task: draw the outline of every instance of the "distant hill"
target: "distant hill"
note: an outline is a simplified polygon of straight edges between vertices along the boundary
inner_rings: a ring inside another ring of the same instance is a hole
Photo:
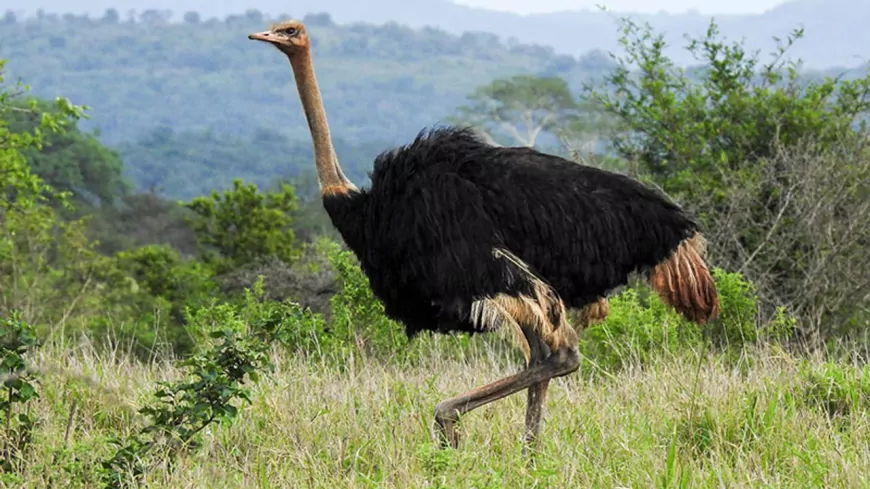
[[[98,129],[102,141],[120,150],[129,176],[139,188],[157,187],[171,196],[186,198],[228,185],[237,176],[259,183],[297,176],[300,170],[311,168],[311,144],[288,62],[275,48],[246,39],[248,33],[262,29],[268,21],[256,13],[219,20],[202,20],[189,15],[186,24],[167,23],[155,13],[131,24],[119,16],[96,17],[47,15],[40,20],[8,21],[0,27],[0,58],[6,58],[9,78],[21,77],[38,97],[53,98],[60,95],[91,108],[84,129]],[[352,176],[359,180],[371,166],[371,158],[384,149],[411,140],[422,128],[446,122],[473,89],[496,78],[519,73],[551,74],[568,78],[575,87],[609,68],[609,59],[595,53],[580,59],[554,53],[551,48],[517,44],[509,47],[490,34],[453,35],[433,28],[417,30],[397,25],[334,25],[327,14],[305,16],[313,40],[316,68],[333,132],[342,149],[340,156]]]
[[[139,189],[154,188],[172,198],[187,198],[230,185],[235,176],[266,186],[277,178],[292,178],[312,167],[310,141],[289,66],[277,49],[248,40],[246,34],[263,28],[271,20],[255,10],[214,20],[189,12],[181,22],[171,22],[159,11],[141,11],[131,23],[121,11],[111,11],[92,16],[50,13],[26,21],[10,15],[0,18],[0,58],[8,59],[8,75],[25,79],[37,96],[51,98],[61,95],[91,107],[84,129],[99,129],[101,140],[120,151],[128,176]],[[302,16],[312,32],[317,72],[342,162],[354,180],[362,181],[376,153],[412,138],[422,128],[445,122],[473,89],[497,78],[523,73],[555,75],[565,78],[573,88],[599,77],[613,65],[602,51],[591,51],[579,57],[560,54],[550,47],[501,41],[496,35],[481,32],[456,35],[434,27],[414,29],[394,23],[337,25],[327,13]],[[609,23],[594,27],[615,32],[615,26]],[[517,26],[516,33],[534,30]]]
[[[470,30],[491,32],[506,40],[513,38],[519,42],[548,45],[560,53],[580,55],[594,49],[609,51],[617,50],[615,20],[627,13],[605,13],[589,10],[525,16],[458,5],[448,0],[316,0],[250,0],[243,2],[216,2],[208,0],[33,0],[13,9],[29,15],[41,7],[47,11],[101,14],[108,8],[115,8],[125,18],[132,9],[140,13],[148,9],[168,10],[174,13],[174,19],[180,21],[186,11],[198,11],[204,18],[215,17],[220,18],[249,9],[257,9],[270,15],[289,14],[300,17],[308,13],[327,12],[339,23],[364,22],[379,24],[392,21],[412,27],[435,26],[456,35]],[[794,0],[757,15],[717,16],[716,21],[729,38],[745,40],[765,53],[774,50],[773,35],[783,37],[791,30],[802,25],[806,30],[806,37],[792,53],[802,58],[808,67],[823,68],[838,66],[849,67],[865,63],[870,55],[870,31],[865,27],[870,15],[870,0]],[[696,34],[705,30],[710,18],[699,13],[661,14],[630,14],[636,21],[648,22],[658,31],[667,32],[668,41],[675,46],[668,54],[676,61],[686,64],[693,61],[682,48],[684,33]]]
[[[136,139],[160,125],[177,131],[208,130],[226,134],[252,134],[261,127],[305,136],[306,127],[288,62],[275,48],[246,39],[248,33],[262,29],[267,21],[257,14],[220,20],[191,20],[186,24],[173,24],[150,18],[131,24],[115,18],[92,19],[85,17],[48,18],[4,25],[0,31],[0,57],[7,58],[10,74],[23,77],[38,96],[67,96],[75,103],[91,105],[93,119],[87,126],[100,128],[103,140],[112,143]],[[541,47],[518,45],[509,47],[487,34],[456,36],[434,29],[415,30],[394,24],[335,26],[326,15],[306,16],[313,41],[316,68],[334,133],[348,140],[400,142],[414,136],[422,127],[443,122],[474,88],[495,78],[518,73],[543,73],[564,76],[576,84],[607,67],[607,59],[599,56],[578,60]]]

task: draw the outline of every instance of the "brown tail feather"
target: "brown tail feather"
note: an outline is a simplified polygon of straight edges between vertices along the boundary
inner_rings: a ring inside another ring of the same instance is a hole
[[[600,297],[596,302],[586,305],[579,311],[576,324],[580,330],[597,323],[599,323],[605,320],[609,313],[609,303],[605,297]]]
[[[703,324],[719,315],[719,301],[714,281],[703,258],[707,244],[702,235],[696,233],[691,237],[681,242],[677,248],[667,260],[660,263],[649,273],[648,282],[664,301],[689,320]]]

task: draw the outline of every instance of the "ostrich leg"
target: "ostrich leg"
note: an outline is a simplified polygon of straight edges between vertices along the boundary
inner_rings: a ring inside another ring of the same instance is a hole
[[[550,380],[548,379],[531,385],[528,389],[527,406],[523,449],[524,455],[537,447],[537,438],[540,430],[543,407]],[[522,331],[529,345],[530,355],[529,367],[534,366],[544,361],[551,353],[549,346],[531,328],[521,327]]]
[[[486,404],[508,396],[521,390],[530,388],[529,397],[530,403],[527,409],[526,439],[535,439],[540,426],[541,407],[549,380],[553,378],[566,375],[578,369],[580,364],[579,353],[574,345],[559,347],[544,359],[530,366],[524,371],[477,388],[455,397],[443,401],[436,406],[435,411],[436,427],[441,437],[441,442],[454,448],[458,447],[458,438],[455,429],[455,425],[461,415]]]

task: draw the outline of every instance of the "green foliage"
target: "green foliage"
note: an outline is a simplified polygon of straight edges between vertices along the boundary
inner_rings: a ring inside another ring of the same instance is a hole
[[[48,185],[32,171],[25,158],[26,152],[43,147],[43,137],[45,132],[58,132],[63,131],[69,121],[81,116],[81,108],[71,105],[66,99],[60,98],[55,99],[55,106],[60,116],[44,113],[40,115],[39,124],[32,127],[30,131],[23,131],[11,126],[9,121],[20,114],[29,114],[36,113],[37,101],[32,99],[22,105],[19,100],[20,95],[29,88],[20,84],[10,87],[6,86],[4,77],[6,61],[0,58],[0,193],[0,212],[7,212],[13,207],[21,211],[43,202],[47,194],[56,199],[63,200],[64,194],[52,191]]]
[[[26,319],[44,332],[49,325],[62,328],[74,319],[85,316],[91,307],[102,308],[101,295],[95,278],[105,263],[105,259],[97,254],[87,237],[84,223],[80,221],[63,222],[52,208],[41,204],[25,207],[17,207],[9,210],[0,224],[0,280],[2,299],[0,303],[0,314],[19,309]]]
[[[150,296],[161,297],[173,302],[179,301],[191,296],[194,291],[202,291],[209,279],[209,275],[201,263],[184,260],[177,251],[170,247],[163,245],[150,245],[131,250],[119,252],[117,256],[119,267],[128,273],[136,282],[138,286],[143,288]]]
[[[171,468],[176,458],[199,447],[199,434],[212,424],[232,421],[238,414],[237,402],[251,402],[249,384],[257,382],[261,374],[270,371],[273,366],[268,354],[273,344],[285,344],[301,311],[295,305],[261,301],[262,290],[248,291],[243,305],[219,304],[215,302],[194,312],[189,321],[189,328],[204,333],[197,353],[179,362],[179,367],[186,370],[186,378],[176,382],[161,382],[153,393],[151,402],[140,408],[139,412],[148,418],[150,422],[126,440],[113,440],[118,447],[114,455],[102,463],[102,475],[106,488],[128,487],[161,462],[167,462]]]
[[[260,193],[254,184],[244,185],[241,180],[235,179],[231,190],[224,191],[222,195],[213,190],[210,197],[197,197],[185,206],[196,214],[191,223],[200,245],[200,255],[203,261],[220,273],[252,262],[260,257],[275,257],[287,263],[292,263],[299,253],[292,227],[293,213],[298,209],[293,187],[285,184],[276,192]]]
[[[130,340],[142,354],[146,354],[161,341],[166,341],[176,353],[189,352],[193,342],[184,326],[186,309],[201,306],[214,297],[216,292],[212,271],[199,261],[183,259],[175,249],[164,245],[148,245],[120,252],[114,257],[113,274],[109,281],[112,287],[125,291],[121,295],[130,309],[129,316],[136,319],[129,322],[126,328],[115,328],[113,333],[121,340]],[[96,332],[104,331],[101,326]]]
[[[97,243],[98,249],[105,254],[110,254],[144,245],[165,245],[170,246],[185,255],[193,255],[196,250],[196,240],[187,218],[192,213],[176,201],[167,199],[153,192],[131,193],[121,196],[113,205],[81,209],[80,212],[87,213],[91,216],[89,223],[89,234]]]
[[[720,317],[706,326],[704,330],[717,346],[724,347],[734,346],[738,347],[756,342],[759,338],[758,311],[758,300],[754,284],[738,273],[730,273],[716,267],[712,272],[715,281],[720,303]]]
[[[803,369],[799,381],[803,387],[798,399],[802,404],[825,413],[831,420],[839,422],[856,418],[852,416],[863,417],[870,408],[870,384],[869,380],[870,370],[866,365],[857,372],[853,369],[838,363],[828,362],[823,362]]]
[[[688,200],[723,199],[730,186],[757,179],[760,162],[775,155],[779,146],[795,144],[809,137],[821,144],[831,146],[845,137],[854,136],[859,117],[866,114],[870,108],[870,75],[852,81],[831,77],[815,80],[800,76],[797,64],[785,58],[786,51],[803,33],[799,30],[791,34],[767,64],[762,64],[739,43],[728,43],[718,38],[718,27],[712,21],[704,37],[690,40],[687,48],[702,65],[690,74],[676,66],[664,53],[666,45],[662,37],[627,20],[623,24],[620,43],[627,54],[618,59],[619,67],[606,77],[604,88],[588,90],[590,98],[619,120],[619,131],[611,143],[618,154],[641,165],[640,169],[671,195]]]
[[[95,204],[110,204],[127,192],[129,186],[122,176],[122,163],[118,153],[101,144],[95,135],[81,132],[77,126],[80,114],[70,112],[68,107],[50,105],[47,101],[37,100],[24,101],[19,99],[7,115],[7,122],[11,131],[18,133],[37,133],[42,135],[39,147],[31,146],[22,151],[32,171],[56,191],[69,193],[77,202]],[[42,132],[46,120],[50,120],[65,130]]]
[[[612,372],[630,365],[644,365],[663,354],[679,355],[691,350],[706,351],[710,349],[737,351],[760,340],[771,341],[779,340],[791,333],[794,319],[782,313],[768,324],[759,324],[757,311],[758,299],[752,283],[738,273],[729,273],[715,267],[712,272],[719,293],[721,310],[719,318],[702,327],[688,321],[667,306],[645,286],[637,285],[608,298],[611,310],[605,321],[591,326],[584,331],[581,338],[580,349],[585,362],[594,371]]]
[[[0,317],[0,374],[3,380],[0,395],[0,423],[3,427],[0,439],[0,468],[2,473],[20,471],[27,458],[25,452],[31,441],[37,419],[31,412],[28,402],[39,397],[36,387],[37,381],[27,358],[38,345],[34,329],[21,319],[19,314],[14,313],[9,317]]]

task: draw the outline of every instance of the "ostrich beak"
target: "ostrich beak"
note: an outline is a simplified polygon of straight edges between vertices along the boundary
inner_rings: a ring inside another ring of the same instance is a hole
[[[269,31],[264,31],[260,32],[254,33],[248,35],[248,39],[268,42],[272,42],[272,33]]]

